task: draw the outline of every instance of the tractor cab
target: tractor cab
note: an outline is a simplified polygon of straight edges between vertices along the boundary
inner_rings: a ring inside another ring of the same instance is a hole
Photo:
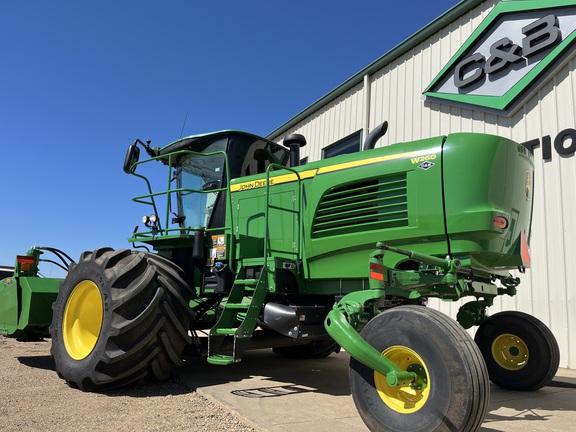
[[[134,201],[153,206],[153,215],[143,217],[143,222],[150,231],[134,233],[133,241],[141,241],[154,244],[160,237],[185,236],[193,235],[195,230],[221,228],[225,226],[227,202],[229,197],[228,188],[231,179],[264,173],[271,163],[286,167],[290,167],[290,154],[287,149],[273,142],[249,133],[237,131],[222,131],[186,137],[178,140],[162,148],[154,148],[138,140],[128,148],[123,171],[145,179],[150,193],[134,198]],[[147,178],[137,172],[137,166],[154,160],[161,162],[169,167],[170,172],[168,188],[162,192],[153,192],[150,183]],[[165,219],[161,220],[159,204],[162,196],[166,202]],[[139,161],[140,144],[152,158]]]
[[[173,165],[175,178],[178,190],[178,222],[181,227],[192,228],[199,226],[210,228],[224,227],[227,189],[230,179],[265,173],[269,163],[285,166],[289,165],[289,155],[286,149],[274,143],[250,134],[239,132],[224,132],[196,137],[190,137],[177,141],[161,150],[159,155],[178,154]]]

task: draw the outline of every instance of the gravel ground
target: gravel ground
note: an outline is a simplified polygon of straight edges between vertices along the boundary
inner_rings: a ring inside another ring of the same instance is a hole
[[[4,432],[48,431],[68,432],[91,431],[113,431],[117,432],[154,431],[258,431],[218,404],[198,394],[173,377],[166,381],[135,385],[104,393],[86,393],[69,388],[55,373],[54,364],[49,354],[50,341],[23,343],[0,335],[0,429]]]

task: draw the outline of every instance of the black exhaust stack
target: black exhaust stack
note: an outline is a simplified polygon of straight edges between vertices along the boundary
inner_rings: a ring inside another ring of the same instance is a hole
[[[307,144],[306,140],[304,136],[300,134],[290,134],[284,138],[283,145],[290,149],[290,166],[295,167],[300,165],[300,148],[305,146]]]
[[[369,150],[374,148],[377,141],[383,136],[384,136],[388,128],[388,122],[384,121],[381,125],[378,126],[370,132],[363,146],[363,150]]]

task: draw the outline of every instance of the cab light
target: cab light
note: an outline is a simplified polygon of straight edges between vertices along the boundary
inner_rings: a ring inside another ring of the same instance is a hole
[[[493,219],[493,223],[496,228],[501,229],[506,229],[508,226],[508,221],[505,217],[501,216],[498,216]]]
[[[158,223],[158,216],[155,214],[153,214],[149,216],[144,216],[142,217],[142,221],[146,227],[150,228],[154,228]]]

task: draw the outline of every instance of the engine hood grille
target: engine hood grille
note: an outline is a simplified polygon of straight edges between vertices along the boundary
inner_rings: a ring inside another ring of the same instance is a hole
[[[405,174],[389,176],[376,180],[352,184],[334,188],[327,191],[321,199],[312,226],[312,236],[317,238],[357,232],[403,227],[408,225],[407,183]]]

